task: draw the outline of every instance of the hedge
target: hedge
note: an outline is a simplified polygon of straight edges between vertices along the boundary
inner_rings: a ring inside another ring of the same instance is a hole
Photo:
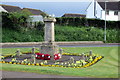
[[[91,19],[83,18],[79,18],[65,17],[57,17],[56,20],[58,21],[55,23],[63,26],[76,26],[74,27],[83,26],[92,26],[100,28],[104,28],[105,24],[105,21],[104,20],[96,19]],[[120,21],[107,21],[106,24],[107,22],[107,26],[105,27],[110,28],[114,28],[119,29],[120,27],[117,25],[120,25]]]

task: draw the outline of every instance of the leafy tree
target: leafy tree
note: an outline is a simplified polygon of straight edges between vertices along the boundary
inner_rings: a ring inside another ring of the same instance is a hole
[[[2,23],[2,27],[6,27],[9,28],[13,27],[13,23],[14,24],[12,20],[9,18],[10,14],[6,12],[0,12],[0,13],[2,20],[1,19]]]
[[[33,13],[31,13],[27,10],[23,10],[20,12],[13,12],[9,14],[12,14],[8,17],[14,22],[15,25],[13,26],[27,26],[25,24],[27,23],[27,19],[31,17],[28,17]]]

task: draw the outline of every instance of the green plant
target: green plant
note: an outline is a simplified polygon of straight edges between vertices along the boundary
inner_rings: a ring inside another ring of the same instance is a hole
[[[76,27],[83,26],[92,26],[100,28],[104,28],[105,24],[105,21],[103,20],[97,19],[93,19],[81,18],[75,17],[77,18],[69,17],[57,17],[56,20],[57,21],[56,24],[64,26],[72,26]],[[120,21],[107,21],[107,28],[111,29],[109,28],[113,29],[111,28],[119,29],[119,26],[118,26],[120,23]]]

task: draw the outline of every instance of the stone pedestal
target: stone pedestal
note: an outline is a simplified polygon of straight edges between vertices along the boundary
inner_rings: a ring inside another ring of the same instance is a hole
[[[46,54],[50,54],[52,62],[54,59],[54,54],[57,54],[58,52],[58,47],[59,49],[58,45],[57,45],[52,42],[53,43],[45,43],[47,42],[42,43],[42,45],[40,47],[40,52]]]
[[[54,18],[46,18],[44,19],[45,25],[45,35],[44,36],[45,42],[54,42],[54,22],[56,22],[56,19]]]
[[[54,18],[46,18],[44,19],[45,27],[45,36],[44,34],[45,43],[44,41],[40,47],[40,52],[46,54],[50,54],[51,58],[51,61],[54,61],[54,54],[57,54],[58,52],[58,46],[55,44],[54,39],[54,22],[56,22],[56,19]]]

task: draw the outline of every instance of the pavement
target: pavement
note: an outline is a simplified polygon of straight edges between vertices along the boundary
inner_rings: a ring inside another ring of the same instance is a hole
[[[80,77],[70,76],[66,76],[56,75],[52,75],[40,74],[28,72],[21,72],[7,71],[0,71],[1,74],[2,72],[2,78],[83,78],[85,77]]]
[[[60,46],[58,47],[109,47],[118,46],[116,47],[120,46],[120,43],[104,43],[101,41],[75,41],[71,42],[54,42],[58,45]],[[18,43],[0,43],[1,47],[0,45],[0,48],[28,48],[37,47],[41,47],[39,46],[43,43],[41,42],[20,42]]]
[[[13,46],[11,47],[22,46],[39,46],[44,42],[19,42],[15,43],[0,43],[1,46],[4,47],[10,47]],[[55,44],[60,45],[74,45],[87,44],[103,44],[103,42],[101,41],[71,41],[69,42],[54,42]]]

